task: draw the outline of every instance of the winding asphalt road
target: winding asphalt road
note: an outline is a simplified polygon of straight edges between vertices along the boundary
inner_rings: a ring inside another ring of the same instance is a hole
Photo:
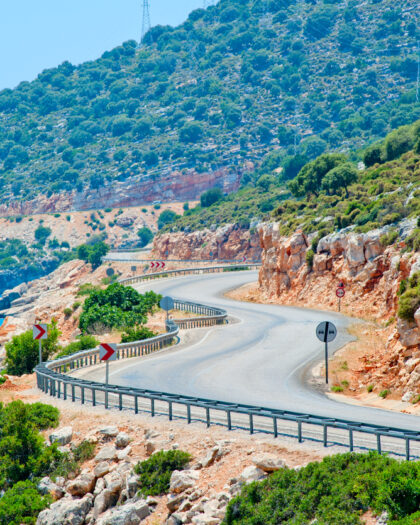
[[[336,340],[330,347],[332,353],[352,339],[345,328],[355,321],[342,315],[298,308],[238,302],[223,296],[226,291],[257,280],[257,271],[190,276],[135,286],[140,292],[148,289],[177,298],[225,308],[238,321],[226,326],[218,326],[204,331],[201,340],[186,348],[152,356],[147,359],[112,364],[110,381],[114,384],[143,388],[213,399],[295,411],[374,424],[403,428],[420,431],[420,418],[390,411],[351,405],[330,399],[310,385],[307,380],[312,367],[323,359],[324,345],[316,339],[315,330],[318,323],[325,320],[331,320],[337,325],[339,334]]]

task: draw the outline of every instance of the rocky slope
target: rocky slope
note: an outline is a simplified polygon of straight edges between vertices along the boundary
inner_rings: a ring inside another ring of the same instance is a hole
[[[259,294],[269,300],[280,303],[337,309],[337,299],[335,293],[338,283],[344,283],[346,294],[342,302],[342,311],[352,316],[392,323],[395,317],[398,303],[397,293],[401,280],[407,278],[420,270],[420,254],[404,252],[404,242],[386,248],[381,242],[381,231],[373,231],[366,234],[340,233],[329,235],[320,240],[313,258],[312,269],[305,260],[311,244],[310,239],[300,231],[289,237],[279,235],[279,225],[275,223],[261,225],[259,229],[262,251],[262,266],[259,276]],[[386,388],[391,388],[410,400],[420,393],[420,312],[416,312],[415,321],[411,323],[398,319],[394,330],[389,336],[384,348],[370,356],[368,364],[365,359],[360,366],[365,367],[361,387],[372,380],[372,370]]]
[[[180,259],[185,260],[189,259],[206,260],[229,260],[236,259],[240,261],[246,260],[251,261],[256,261],[260,260],[261,252],[259,237],[256,230],[241,229],[237,225],[229,224],[216,229],[209,229],[188,233],[168,233],[157,236],[154,241],[152,253],[152,257],[164,259]]]

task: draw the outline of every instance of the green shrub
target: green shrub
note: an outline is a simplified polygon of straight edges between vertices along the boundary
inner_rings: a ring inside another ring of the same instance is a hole
[[[331,387],[331,391],[337,393],[343,392],[343,387],[339,385],[334,385]]]
[[[139,238],[140,242],[140,246],[143,247],[147,246],[150,243],[154,236],[152,231],[147,227],[142,227],[142,228],[138,230],[137,234]]]
[[[171,474],[175,470],[181,470],[186,466],[190,459],[190,455],[186,452],[178,450],[172,450],[168,451],[160,451],[154,454],[148,459],[137,464],[134,471],[139,474],[140,492],[143,496],[152,495],[162,495],[169,492]]]
[[[420,308],[420,272],[416,272],[408,281],[404,281],[400,282],[398,316],[401,318],[410,322],[414,322],[414,315],[417,309]]]
[[[394,244],[398,237],[398,233],[396,230],[392,230],[387,233],[382,235],[380,239],[382,246],[388,246]]]
[[[309,464],[298,471],[286,468],[277,471],[261,482],[255,482],[243,487],[241,493],[229,503],[223,525],[256,525],[305,524],[309,523],[351,525],[361,524],[360,515],[370,509],[379,514],[386,510],[392,519],[403,518],[417,512],[420,504],[420,462],[402,462],[371,452],[367,454],[350,453],[327,457],[321,462]]]
[[[390,394],[390,391],[387,389],[383,390],[379,393],[379,395],[380,397],[384,399]]]
[[[17,336],[13,336],[11,341],[7,342],[5,346],[6,352],[6,368],[8,374],[20,376],[24,374],[32,373],[39,360],[39,342],[33,339],[32,329]],[[58,338],[61,333],[57,328],[57,324],[54,320],[48,327],[48,338],[42,341],[42,354],[43,360],[47,360],[51,356],[56,353],[59,347],[58,342]]]
[[[56,428],[59,423],[59,411],[57,408],[50,405],[37,402],[38,403],[28,404],[26,406],[29,412],[29,418],[33,423],[39,430],[45,430],[51,428]]]
[[[71,343],[64,348],[57,354],[57,358],[63,357],[69,355],[85,350],[87,350],[95,348],[99,345],[99,341],[95,337],[91,335],[80,335],[77,340]]]
[[[312,249],[308,249],[306,253],[306,263],[309,269],[312,270],[313,266],[314,256],[315,254],[313,250]]]
[[[367,386],[367,392],[370,393],[374,390],[374,386],[375,385],[371,384]]]
[[[96,446],[95,444],[89,441],[84,440],[73,450],[73,454],[74,460],[78,463],[83,463],[93,458],[95,454]]]
[[[121,336],[121,343],[124,343],[145,340],[154,337],[159,334],[155,332],[144,326],[135,326],[131,328],[126,328],[124,332]]]
[[[27,480],[16,483],[12,488],[8,489],[0,499],[0,525],[8,525],[35,524],[39,513],[50,505],[53,502],[51,496],[41,496],[37,489],[36,484],[31,481]]]
[[[64,309],[63,312],[66,318],[67,318],[71,316],[73,312],[72,308],[70,308],[68,307]]]

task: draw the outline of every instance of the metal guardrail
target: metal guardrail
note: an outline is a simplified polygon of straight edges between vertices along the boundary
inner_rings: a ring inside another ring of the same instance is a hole
[[[135,276],[119,280],[120,284],[130,285],[139,283],[139,282],[168,277],[182,276],[185,275],[211,273],[218,273],[228,271],[233,271],[233,268],[240,270],[256,270],[261,267],[261,263],[250,263],[248,264],[222,265],[210,267],[188,268],[152,273]]]
[[[404,456],[408,460],[420,457],[420,447],[412,454],[411,446],[420,442],[420,432],[394,427],[388,427],[337,418],[330,418],[316,415],[237,403],[233,403],[150,390],[112,385],[106,386],[102,383],[69,376],[67,372],[91,366],[99,363],[99,349],[92,349],[36,366],[37,386],[44,392],[62,399],[80,400],[81,404],[90,403],[94,406],[101,406],[123,410],[132,410],[136,413],[143,412],[153,415],[167,415],[170,421],[175,418],[186,420],[188,424],[197,421],[205,422],[208,428],[211,424],[223,425],[229,429],[244,429],[253,434],[257,431],[275,436],[284,435],[296,438],[301,442],[306,439],[322,442],[325,447],[334,444],[346,446],[352,451],[356,449],[375,449],[380,453],[385,451]],[[168,333],[147,340],[119,345],[117,359],[124,359],[147,355],[161,349],[170,344],[177,335],[182,324],[197,322],[216,324],[225,322],[228,314],[223,310],[195,303],[175,300],[175,308],[206,316],[175,321],[170,319],[167,324]],[[148,275],[122,280],[126,284],[140,282],[152,276]],[[195,273],[186,269],[152,275],[164,275],[182,272]],[[215,268],[204,268],[208,272]]]

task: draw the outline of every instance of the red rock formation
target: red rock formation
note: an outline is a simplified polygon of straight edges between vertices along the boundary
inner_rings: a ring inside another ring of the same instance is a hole
[[[62,212],[70,210],[86,210],[107,207],[115,208],[133,206],[150,203],[156,200],[167,202],[194,200],[203,192],[216,185],[221,187],[225,193],[237,190],[240,182],[241,174],[239,170],[233,173],[222,167],[218,171],[199,173],[193,170],[182,172],[170,172],[156,176],[151,175],[138,180],[129,179],[123,182],[115,181],[111,184],[98,189],[81,193],[73,192],[57,194],[51,196],[41,195],[30,201],[16,201],[0,205],[0,216],[19,215],[52,212]]]

